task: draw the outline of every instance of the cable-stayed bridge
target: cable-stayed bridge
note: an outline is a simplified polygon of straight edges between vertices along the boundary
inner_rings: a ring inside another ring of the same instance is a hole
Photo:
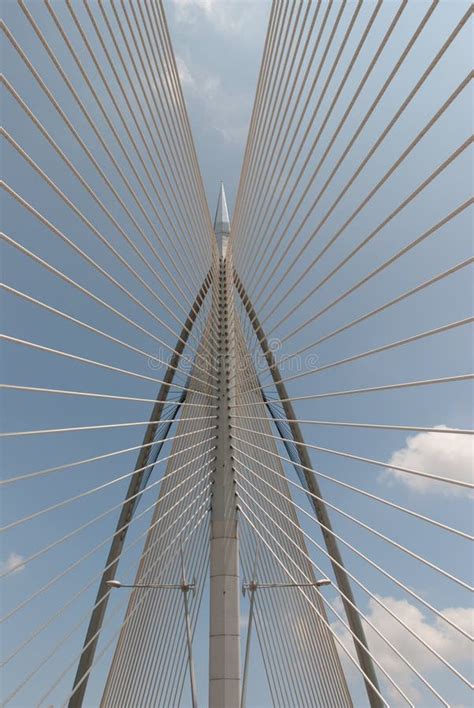
[[[271,7],[232,220],[221,184],[215,216],[211,217],[163,4],[158,0],[19,0],[4,4],[4,151],[2,452],[3,543],[2,572],[3,705],[20,706],[285,706],[466,706],[472,703],[472,82],[472,6],[464,2],[332,2],[273,0]]]

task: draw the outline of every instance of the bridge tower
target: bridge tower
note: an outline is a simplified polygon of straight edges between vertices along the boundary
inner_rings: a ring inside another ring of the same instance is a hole
[[[211,514],[210,565],[210,621],[209,708],[237,708],[240,703],[240,634],[238,526],[231,454],[231,431],[230,420],[234,348],[233,343],[232,276],[231,265],[226,257],[230,225],[224,188],[221,184],[214,226],[220,255],[218,283],[214,296],[218,298],[218,395],[217,446]]]

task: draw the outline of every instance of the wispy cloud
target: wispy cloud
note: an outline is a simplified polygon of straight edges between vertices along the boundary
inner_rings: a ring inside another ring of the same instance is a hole
[[[195,81],[185,61],[180,56],[176,56],[176,61],[179,78],[182,86],[186,86],[195,89]]]
[[[405,600],[396,599],[390,596],[378,596],[379,600],[401,621],[408,625],[413,632],[447,660],[455,665],[468,661],[471,655],[470,642],[440,618],[436,618],[432,621],[416,606]],[[394,617],[375,601],[371,599],[366,616],[373,624],[421,674],[427,678],[440,667],[440,661],[400,624]],[[416,705],[426,705],[420,692],[422,685],[413,672],[375,631],[366,624],[365,629],[368,643],[372,653],[395,682]],[[448,607],[441,611],[448,619],[471,633],[474,622],[474,609],[463,607]],[[349,632],[338,622],[333,627],[349,651],[354,655],[353,643]],[[394,686],[384,679],[393,706],[406,704]],[[345,667],[351,676],[355,668],[349,666],[349,660],[341,655]],[[336,602],[338,612],[342,610],[340,602]],[[440,688],[439,675],[435,684]]]
[[[243,2],[241,0],[237,2],[218,0],[171,0],[175,10],[175,16],[178,23],[190,26],[195,25],[204,18],[208,22],[212,25],[214,29],[228,35],[242,35],[248,23],[248,15],[255,12],[255,3]],[[259,0],[261,5],[265,5],[264,0]]]
[[[24,556],[21,555],[15,552],[11,552],[6,560],[0,562],[0,570],[1,574],[11,574],[20,572],[25,569]]]
[[[177,56],[178,73],[184,90],[190,100],[199,105],[204,117],[202,124],[218,134],[226,143],[242,144],[245,140],[247,132],[248,115],[252,98],[249,92],[244,93],[233,90],[229,90],[218,74],[212,72],[200,65],[192,65],[181,56]]]
[[[397,466],[411,468],[434,475],[446,477],[465,482],[473,482],[473,442],[471,436],[449,433],[423,432],[407,438],[405,446],[392,454],[388,462]],[[415,491],[449,496],[466,494],[466,489],[458,486],[434,481],[430,479],[394,470],[388,470],[381,473],[380,480],[390,484],[396,481]],[[446,425],[438,425],[437,430],[451,430]]]

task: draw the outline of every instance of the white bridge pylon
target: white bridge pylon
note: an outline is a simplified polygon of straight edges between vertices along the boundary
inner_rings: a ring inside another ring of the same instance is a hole
[[[212,305],[202,336],[200,364],[205,360],[205,340],[218,342],[215,360],[209,363],[209,384],[186,394],[187,407],[182,411],[172,449],[172,459],[168,462],[140,563],[125,617],[102,699],[103,708],[119,704],[134,705],[145,701],[149,675],[154,675],[154,688],[161,704],[173,699],[171,691],[178,675],[181,691],[189,667],[183,639],[185,630],[181,608],[175,596],[143,589],[145,583],[174,583],[179,576],[180,561],[176,543],[167,546],[175,521],[182,530],[179,543],[183,547],[188,575],[199,579],[191,610],[193,633],[199,620],[198,611],[206,582],[210,582],[209,599],[209,707],[214,708],[238,708],[241,704],[241,686],[248,678],[241,673],[240,596],[243,578],[255,572],[261,582],[274,583],[273,597],[268,591],[258,598],[255,621],[262,652],[267,664],[276,642],[298,666],[299,681],[316,703],[324,695],[331,695],[339,707],[352,704],[327,614],[296,511],[275,440],[271,437],[274,427],[269,410],[266,420],[254,421],[261,413],[261,404],[265,398],[247,345],[235,300],[245,302],[249,320],[253,315],[233,268],[231,251],[227,251],[230,225],[224,188],[221,184],[214,227],[219,255],[211,271],[209,292]],[[241,455],[255,456],[260,466],[258,478],[246,473],[245,457],[237,468],[233,452],[233,412],[237,403],[244,403],[249,414],[236,425]],[[202,419],[193,422],[197,410],[216,422],[215,445],[209,450],[209,431],[203,431]],[[265,535],[252,523],[252,514],[263,515],[274,521],[274,528]],[[177,644],[180,662],[164,670],[163,661],[172,644]],[[361,659],[368,664],[375,690],[379,690],[377,680],[368,654]],[[162,622],[173,615],[173,632],[162,633]],[[270,496],[268,502],[253,498],[252,486]],[[258,320],[254,326],[264,352],[265,344]],[[209,561],[209,579],[201,569],[202,558]],[[333,555],[336,540],[329,535],[328,551]],[[360,626],[359,646],[367,642]],[[373,704],[377,705],[377,696],[369,682]],[[169,671],[176,672],[175,681],[170,680]],[[244,638],[250,651],[251,636]],[[239,497],[246,506],[239,511]],[[288,571],[285,555],[292,561]],[[274,367],[276,381],[279,377],[278,367]],[[218,390],[214,400],[212,383]],[[281,620],[275,624],[275,610]],[[253,557],[258,550],[257,568]],[[208,404],[216,399],[218,408]]]

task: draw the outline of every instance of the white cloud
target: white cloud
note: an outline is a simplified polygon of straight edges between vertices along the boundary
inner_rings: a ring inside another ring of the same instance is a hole
[[[176,55],[176,61],[179,78],[182,86],[195,87],[195,82],[185,61],[180,57]]]
[[[11,552],[8,557],[5,561],[1,561],[0,566],[0,570],[2,574],[13,573],[17,573],[22,571],[25,569],[24,560],[24,556],[21,555],[14,552]]]
[[[263,8],[266,10],[266,3],[261,0],[257,2],[248,2],[223,0],[171,0],[175,10],[175,16],[178,23],[193,26],[203,19],[208,22],[218,31],[228,35],[237,35],[242,36],[246,27],[248,26],[250,17]]]
[[[471,436],[449,433],[423,432],[407,438],[405,447],[394,452],[388,461],[389,464],[419,470],[434,475],[446,477],[465,482],[473,482],[473,441]],[[421,492],[447,495],[466,495],[466,489],[461,487],[394,470],[386,470],[381,475],[381,480],[390,483],[396,480],[413,490]],[[446,425],[438,425],[437,430],[451,430]]]
[[[399,600],[389,596],[378,596],[379,600],[386,606],[417,635],[454,666],[471,664],[472,650],[470,642],[443,620],[433,615],[429,618],[416,606],[405,600]],[[404,627],[372,598],[366,616],[374,625],[420,673],[442,693],[450,692],[448,680],[450,673],[437,658],[408,632]],[[367,640],[372,653],[394,681],[416,705],[427,705],[423,702],[423,685],[413,672],[372,628],[365,623]],[[453,607],[440,610],[444,615],[462,628],[472,633],[474,626],[474,608]],[[334,623],[333,627],[353,656],[355,655],[351,636],[340,623]],[[383,679],[392,705],[407,705],[403,699],[391,683]],[[341,653],[341,658],[350,677],[356,670]],[[336,608],[341,613],[340,603]],[[442,688],[446,682],[446,689]]]
[[[248,118],[250,111],[251,94],[247,93],[236,92],[226,86],[218,75],[197,64],[192,65],[181,56],[176,57],[179,76],[184,91],[190,99],[200,105],[205,117],[203,124],[220,135],[226,143],[242,144],[246,141]]]
[[[192,121],[198,130],[195,136],[197,142],[211,138],[216,149],[224,143],[241,148],[245,143],[254,96],[254,88],[271,5],[269,0],[168,0],[168,9],[175,31],[174,43],[179,75]]]

